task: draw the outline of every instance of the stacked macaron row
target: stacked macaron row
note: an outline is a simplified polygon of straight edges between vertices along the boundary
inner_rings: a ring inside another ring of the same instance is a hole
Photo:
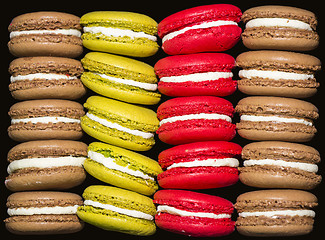
[[[94,52],[88,52],[81,60],[84,70],[81,79],[84,85],[93,92],[83,105],[87,110],[86,115],[81,118],[81,127],[89,136],[97,140],[89,144],[84,167],[89,174],[104,183],[101,185],[88,186],[83,192],[84,204],[77,209],[77,214],[83,221],[108,231],[115,231],[134,235],[147,236],[156,233],[156,226],[153,220],[156,210],[153,201],[150,197],[159,189],[155,178],[162,171],[157,161],[138,153],[150,150],[155,144],[155,133],[159,125],[156,113],[151,107],[159,102],[161,96],[157,89],[157,79],[153,67],[141,61],[129,57],[135,57],[142,58],[154,55],[159,47],[156,41],[157,24],[152,18],[139,13],[115,11],[96,11],[87,13],[81,17],[80,22],[83,28],[82,40],[83,46]]]
[[[241,29],[238,25],[242,14],[240,9],[230,4],[215,4],[195,7],[172,14],[161,21],[158,25],[158,35],[162,40],[162,48],[168,56],[159,60],[154,67],[156,73],[159,78],[158,89],[167,99],[157,108],[157,114],[160,124],[157,133],[160,140],[168,145],[176,145],[161,152],[158,157],[158,161],[164,172],[158,175],[158,183],[160,187],[165,189],[157,192],[154,196],[154,201],[157,206],[157,214],[154,219],[159,228],[180,234],[199,237],[225,236],[234,231],[234,221],[230,218],[234,209],[232,202],[219,197],[192,191],[203,189],[221,188],[235,184],[238,180],[238,158],[241,153],[241,148],[238,144],[231,142],[236,133],[235,125],[232,121],[234,110],[232,103],[223,97],[233,94],[237,87],[236,81],[232,79],[233,75],[232,71],[235,66],[235,61],[233,57],[223,52],[233,47],[240,39]]]
[[[86,93],[86,89],[80,79],[83,69],[81,62],[74,59],[82,53],[81,31],[80,18],[71,14],[56,12],[36,12],[25,14],[15,17],[9,25],[10,39],[8,44],[9,50],[16,58],[9,64],[9,71],[11,75],[9,89],[13,97],[18,101],[10,109],[11,124],[8,129],[9,137],[15,141],[22,142],[13,147],[8,153],[8,176],[5,181],[6,187],[11,191],[15,192],[8,197],[7,205],[9,217],[5,221],[6,228],[11,232],[17,234],[58,234],[73,233],[81,230],[85,224],[76,216],[78,206],[82,205],[82,199],[78,194],[51,190],[66,190],[80,185],[86,178],[83,163],[87,155],[87,145],[79,140],[82,136],[80,118],[85,114],[82,105],[75,101]]]
[[[315,49],[318,45],[318,35],[316,31],[317,20],[314,14],[307,10],[284,6],[261,6],[246,10],[242,16],[242,20],[245,24],[245,29],[242,35],[243,43],[248,49],[255,50],[242,53],[236,59],[237,66],[241,68],[239,72],[238,89],[245,94],[253,95],[240,100],[235,109],[240,116],[240,121],[237,125],[238,134],[247,140],[260,141],[250,143],[243,147],[242,156],[244,166],[239,168],[239,178],[242,183],[252,187],[263,188],[267,189],[245,193],[239,196],[235,205],[238,215],[236,226],[239,233],[248,236],[291,236],[308,234],[312,231],[315,212],[311,209],[317,205],[317,198],[312,193],[301,190],[313,190],[321,181],[322,177],[317,173],[320,160],[320,153],[314,148],[300,143],[309,142],[317,132],[314,122],[318,117],[318,108],[311,103],[300,99],[313,96],[317,91],[319,84],[316,80],[315,74],[321,67],[320,59],[305,53],[297,53]]]

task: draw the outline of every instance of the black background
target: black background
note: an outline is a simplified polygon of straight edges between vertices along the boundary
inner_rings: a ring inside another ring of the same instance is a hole
[[[62,238],[77,239],[81,237],[104,237],[108,239],[138,239],[142,238],[151,239],[162,239],[162,237],[177,239],[188,239],[187,236],[179,235],[159,229],[158,228],[156,234],[146,237],[138,237],[115,232],[105,231],[88,224],[86,224],[84,229],[77,233],[66,235],[32,236],[20,236],[9,233],[5,228],[3,221],[8,216],[6,212],[6,198],[12,193],[4,186],[4,181],[7,174],[6,169],[8,164],[6,160],[8,151],[18,143],[10,139],[7,134],[7,129],[10,124],[10,119],[7,113],[11,105],[18,101],[11,97],[8,88],[9,81],[8,65],[14,58],[9,52],[7,48],[7,43],[9,40],[9,34],[7,28],[10,23],[11,19],[21,14],[36,11],[60,11],[74,14],[80,17],[84,14],[93,11],[103,10],[128,11],[145,14],[155,19],[158,23],[163,19],[171,14],[184,9],[202,5],[221,3],[229,3],[238,6],[243,12],[249,8],[262,5],[285,5],[299,7],[312,11],[317,15],[318,21],[318,32],[321,38],[321,43],[317,50],[306,52],[317,57],[324,63],[324,46],[322,39],[325,25],[322,2],[313,0],[277,1],[273,0],[269,1],[259,0],[251,1],[215,1],[170,1],[136,1],[132,0],[126,1],[111,0],[103,1],[79,1],[29,1],[5,2],[8,4],[3,5],[0,24],[1,42],[0,46],[1,50],[1,77],[0,81],[1,87],[1,124],[0,128],[1,144],[0,173],[1,177],[0,182],[0,230],[1,236],[10,239],[57,239]],[[321,102],[324,91],[323,80],[324,76],[323,71],[319,71],[316,76],[317,80],[322,84],[318,92],[315,96],[304,100],[311,102],[317,106],[320,113],[320,118],[315,122],[318,132],[314,139],[306,144],[315,147],[323,156],[324,148],[321,140],[324,135],[324,128],[322,124],[325,112],[324,108],[325,104]],[[317,239],[321,238],[324,208],[325,201],[321,191],[325,187],[323,182],[317,188],[311,191],[319,198],[319,205],[316,209],[316,215],[314,229],[312,233],[306,236],[293,237],[295,239],[307,239],[305,238]],[[244,192],[258,189],[245,186],[239,182],[232,186],[224,188],[205,190],[199,191],[206,193],[215,195],[226,198],[234,203],[238,195]],[[156,138],[156,145],[149,151],[141,153],[157,160],[158,154],[163,150],[172,146],[164,144]],[[88,186],[94,184],[105,184],[94,178],[88,174],[86,180],[83,184],[68,191],[77,193],[81,195],[84,189]],[[153,66],[160,59],[167,56],[160,48],[158,53],[151,57],[138,59]],[[225,52],[235,57],[240,53],[248,50],[240,41],[235,47]],[[234,94],[225,98],[229,100],[236,106],[237,102],[246,95],[236,91]],[[235,239],[242,240],[250,238],[241,235],[236,232],[219,239]],[[237,135],[232,141],[237,143],[243,146],[250,142]],[[88,144],[96,140],[86,135],[80,140]],[[94,93],[89,90],[86,96],[78,100],[80,103],[84,103],[87,98]],[[319,164],[319,173],[325,177],[324,172],[324,163]],[[234,69],[234,79],[238,79],[238,69]],[[83,53],[79,58],[81,58],[89,51],[85,48]],[[233,122],[238,122],[238,116],[234,115]],[[151,107],[155,111],[159,104]],[[160,103],[166,100],[168,97],[163,97]],[[236,219],[236,211],[233,218]],[[242,22],[239,26],[243,27]],[[279,239],[277,238],[267,238],[270,239]],[[161,46],[161,40],[158,41]]]

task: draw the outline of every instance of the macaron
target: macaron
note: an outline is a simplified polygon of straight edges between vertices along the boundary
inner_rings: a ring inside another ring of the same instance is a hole
[[[83,166],[83,164],[87,156],[87,145],[82,142],[67,140],[41,140],[37,141],[30,141],[19,144],[10,149],[7,159],[9,163],[7,170],[9,176],[5,179],[5,184],[8,189],[12,191],[41,190],[58,189],[68,189],[79,185],[85,180],[86,176]]]
[[[9,108],[9,115],[11,118],[11,124],[8,128],[8,133],[9,137],[16,141],[22,141],[20,142],[35,140],[60,139],[67,140],[77,140],[81,138],[83,134],[80,124],[80,117],[84,115],[84,111],[82,105],[77,102],[67,100],[55,99],[43,99],[39,100],[29,100],[16,103]]]
[[[93,185],[86,188],[83,193],[84,205],[79,207],[76,214],[85,222],[106,230],[120,232],[132,235],[144,236],[153,235],[156,231],[156,227],[154,221],[154,216],[156,213],[156,209],[152,199],[138,193],[114,187],[97,185]]]
[[[245,29],[242,34],[243,43],[247,48],[256,50],[257,49],[274,49],[281,50],[304,51],[308,51],[317,48],[319,41],[319,36],[316,31],[317,21],[315,14],[307,10],[289,6],[268,5],[264,6],[260,6],[251,8],[244,12],[241,19],[245,24]]]
[[[95,138],[106,143],[136,151],[146,151],[152,148],[155,143],[154,134],[159,126],[159,121],[157,118],[156,114],[153,110],[143,107],[118,101],[100,96],[90,96],[87,100],[84,106],[89,111],[81,119],[81,127],[86,133]]]
[[[168,55],[188,54],[202,52],[216,52],[225,51],[231,48],[239,41],[242,30],[237,24],[240,20],[242,13],[238,7],[230,4],[214,4],[210,5],[204,5],[183,10],[175,13],[162,20],[158,25],[158,35],[162,40],[162,48]]]
[[[165,143],[175,145],[201,141],[229,141],[236,135],[236,126],[232,122],[232,118],[234,111],[232,103],[225,99],[212,96],[196,96],[192,97],[182,97],[170,99],[160,105],[157,110],[157,116],[160,121],[160,125],[157,131],[159,139]]]
[[[235,143],[223,141],[208,141],[204,142],[198,142],[179,145],[162,151],[158,156],[158,162],[165,171],[158,175],[158,182],[161,188],[182,189],[204,189],[225,187],[235,184],[238,180],[238,169],[239,163],[238,159],[241,153],[241,146]]]
[[[236,204],[234,205],[239,215],[236,222],[236,228],[239,233],[246,236],[271,237],[278,237],[304,235],[310,233],[313,228],[315,213],[312,209],[318,205],[316,196],[309,192],[298,190],[277,189],[275,190],[264,190],[248,192],[240,195],[237,198]]]
[[[96,11],[87,13],[81,17],[80,22],[83,27],[82,41],[85,48],[95,51],[99,51],[136,57],[146,57],[154,55],[158,51],[159,47],[157,43],[157,22],[150,17],[143,14],[120,11]]]
[[[313,96],[317,91],[319,84],[316,80],[315,73],[321,69],[321,63],[319,59],[310,55],[299,53],[284,51],[261,50],[259,51],[252,51],[241,53],[236,59],[236,65],[243,69],[239,71],[239,76],[242,80],[238,80],[238,89],[245,94],[254,95],[266,95],[297,98],[305,98]]]
[[[243,167],[239,168],[240,172],[239,178],[241,182],[249,186],[264,188],[289,188],[310,190],[316,187],[321,182],[322,178],[320,175],[317,175],[318,167],[317,165],[320,161],[320,154],[315,148],[301,144],[275,141],[264,141],[247,144],[242,151]]]
[[[84,67],[87,71],[83,73],[81,79],[84,85],[95,92],[104,96],[131,103],[149,105],[159,103],[161,95],[157,91],[157,79],[153,67],[143,62],[136,60],[106,53],[95,52],[91,52],[86,54],[82,60],[81,60]]]
[[[4,220],[7,230],[14,234],[23,235],[38,235],[61,234],[75,233],[83,229],[84,223],[80,221],[76,214],[78,206],[83,204],[82,198],[78,195],[73,193],[65,192],[39,191],[16,192],[10,195],[7,200],[8,213],[9,217]]]
[[[158,185],[155,179],[162,170],[157,161],[143,155],[121,148],[111,145],[99,142],[92,142],[88,148],[88,157],[84,163],[84,167],[89,174],[106,183],[146,195],[151,195],[158,190]]]
[[[71,58],[41,56],[39,57],[27,57],[17,58],[12,61],[9,66],[9,72],[11,75],[9,89],[14,98],[19,100],[42,99],[55,98],[75,100],[81,97],[87,92],[80,79],[83,69],[81,62]]]
[[[219,237],[228,235],[234,231],[235,222],[230,219],[234,209],[231,202],[223,198],[217,196],[201,193],[183,190],[160,190],[154,194],[154,202],[157,206],[157,213],[155,217],[155,221],[158,227],[164,230],[184,235],[195,237]]]
[[[224,53],[196,53],[198,54],[178,55],[165,57],[157,62],[154,67],[156,74],[159,76],[160,80],[158,84],[158,91],[168,96],[188,96],[203,95],[226,96],[235,92],[237,84],[235,80],[232,80],[233,75],[232,70],[235,66],[235,61],[233,57]]]
[[[273,97],[267,96],[263,97],[257,96],[247,97],[239,101],[235,109],[235,110],[240,116],[240,122],[236,124],[238,134],[242,137],[251,140],[256,140],[260,141],[269,140],[295,142],[305,142],[309,141],[313,138],[317,131],[314,125],[314,121],[319,117],[318,110],[312,103],[292,98]]]
[[[19,57],[30,56],[51,56],[68,57],[72,58],[77,57],[83,52],[81,37],[81,32],[82,28],[80,24],[80,18],[71,14],[60,12],[52,12],[43,11],[39,12],[35,12],[23,14],[16,17],[12,20],[8,28],[10,35],[10,40],[8,44],[9,51],[15,56]]]

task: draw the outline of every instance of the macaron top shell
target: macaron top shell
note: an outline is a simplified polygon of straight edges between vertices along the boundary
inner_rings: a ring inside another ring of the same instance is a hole
[[[21,159],[33,157],[56,156],[87,156],[87,146],[84,142],[65,140],[41,140],[37,141],[30,141],[19,144],[10,149],[8,153],[8,161],[10,162]]]
[[[9,111],[9,115],[13,118],[18,118],[16,117],[22,118],[30,116],[36,117],[35,114],[39,117],[40,116],[58,116],[56,115],[64,116],[68,115],[74,118],[78,119],[84,115],[83,107],[80,103],[73,101],[57,99],[54,100],[50,99],[42,99],[40,100],[36,100],[24,101],[16,103],[12,105]]]
[[[36,12],[23,14],[16,17],[12,20],[8,28],[10,32],[14,31],[31,30],[54,29],[72,29],[70,28],[81,30],[82,28],[80,24],[80,18],[72,14],[65,13],[59,12],[43,11],[39,11],[41,12]]]
[[[234,110],[232,103],[225,99],[217,97],[209,96],[197,96],[195,97],[182,97],[170,99],[164,102],[158,107],[157,111],[157,115],[160,120],[167,118],[167,117],[183,115],[201,113],[215,113],[224,114],[231,117],[233,116]]]
[[[156,73],[159,77],[174,76],[204,72],[220,71],[221,72],[231,71],[235,66],[235,61],[233,57],[227,54],[223,53],[198,53],[200,54],[180,55],[169,56],[159,60],[154,67]]]
[[[133,121],[145,129],[154,132],[158,128],[159,122],[154,111],[150,109],[144,107],[133,105],[103,97],[99,96],[90,96],[84,105],[87,109],[92,110],[97,112],[101,115],[106,116],[109,118],[115,118],[122,122],[126,122]]]
[[[156,83],[157,81],[156,75],[155,75],[153,67],[143,62],[133,59],[111,54],[105,53],[95,52],[87,53],[81,61],[86,69],[97,73],[101,73],[111,75],[117,77],[143,82]]]
[[[79,76],[83,73],[83,68],[81,62],[72,58],[54,57],[46,56],[48,57],[41,56],[39,57],[25,57],[17,58],[12,61],[9,66],[9,72],[14,76],[20,75],[24,75],[36,73],[51,73],[64,74],[68,76]]]
[[[248,208],[247,202],[258,201],[262,202],[263,201],[280,201],[289,202],[286,204],[290,204],[290,202],[304,202],[313,206],[316,206],[318,201],[316,196],[310,192],[298,190],[286,190],[288,189],[275,190],[271,189],[273,190],[263,190],[247,192],[242,194],[237,197],[237,203],[242,203],[243,205],[245,202]],[[243,209],[246,206],[242,205]],[[297,206],[295,207],[299,207],[301,206]]]
[[[161,152],[158,156],[158,161],[162,168],[166,168],[173,163],[191,161],[198,159],[206,159],[210,157],[214,158],[227,158],[239,156],[241,153],[241,146],[235,143],[223,141],[207,141],[205,142],[198,142],[180,145],[170,148]]]
[[[294,143],[275,141],[263,141],[261,142],[255,142],[248,144],[243,147],[242,154],[242,159],[263,159],[267,158],[274,159],[287,159],[290,161],[298,162],[315,163],[313,164],[319,163],[321,159],[318,151],[314,148],[306,145]]]
[[[96,11],[85,14],[81,17],[80,21],[81,25],[94,26],[101,26],[105,25],[118,28],[127,29],[140,30],[146,33],[153,35],[157,34],[157,27],[158,23],[154,20],[148,16],[142,14],[130,12],[116,11]]]
[[[266,68],[270,68],[278,70],[285,69],[290,69],[299,71],[317,71],[321,69],[321,61],[317,58],[311,55],[299,53],[284,51],[259,50],[261,51],[250,51],[242,53],[236,57],[236,62],[237,66],[244,68],[260,68],[258,67]]]
[[[239,101],[237,105],[235,110],[240,114],[248,113],[257,114],[277,114],[293,116],[312,119],[317,119],[319,115],[316,106],[309,102],[291,98],[273,97],[266,97],[255,96],[251,97],[247,97]]]
[[[29,192],[17,192],[10,195],[7,199],[7,208],[19,208],[23,207],[28,208],[43,207],[66,206],[82,205],[83,202],[80,196],[74,193],[65,192],[39,191],[33,191]]]
[[[193,25],[195,23],[200,22],[221,20],[225,20],[239,22],[242,14],[240,9],[234,5],[226,4],[215,4],[211,5],[206,5],[195,7],[178,12],[171,15],[162,20],[158,25],[158,36],[161,38],[167,34],[174,31],[184,27]]]
[[[84,191],[82,196],[86,200],[91,200],[101,202],[101,203],[113,205],[118,207],[127,209],[136,210],[153,215],[157,212],[153,202],[150,198],[132,191],[125,190],[120,188],[98,185],[93,185],[88,187]]]
[[[201,193],[183,190],[160,190],[154,194],[154,203],[162,205],[167,205],[177,207],[177,208],[189,211],[210,212],[212,212],[217,214],[226,213],[232,214],[233,210],[233,204],[229,201],[220,197],[212,195]]]
[[[257,18],[284,18],[298,20],[308,23],[313,29],[315,29],[317,24],[317,20],[315,14],[307,10],[289,6],[267,5],[263,6],[260,6],[251,8],[247,10],[243,13],[242,18],[241,18],[244,23],[248,22],[250,20]]]

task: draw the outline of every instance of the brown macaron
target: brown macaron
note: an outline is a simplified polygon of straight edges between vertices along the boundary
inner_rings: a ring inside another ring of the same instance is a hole
[[[265,96],[264,97],[258,96],[252,96],[240,100],[234,110],[240,115],[240,122],[236,124],[238,134],[242,137],[250,140],[265,141],[269,140],[295,142],[306,142],[311,140],[317,132],[313,121],[319,117],[318,109],[311,103],[297,99]]]
[[[239,71],[239,76],[242,80],[238,80],[238,89],[242,92],[249,95],[264,95],[299,98],[306,98],[312,96],[317,92],[318,82],[316,82],[315,73],[321,69],[321,63],[319,59],[310,55],[285,51],[280,51],[262,50],[260,51],[251,51],[240,54],[236,59],[236,65],[243,69]]]
[[[81,97],[86,93],[86,89],[79,78],[83,72],[83,68],[81,62],[75,59],[59,57],[43,57],[28,57],[18,58],[12,61],[9,66],[9,72],[11,75],[11,82],[9,86],[12,95],[15,99],[22,100],[55,98],[75,100]]]
[[[4,220],[7,230],[14,234],[23,235],[33,235],[56,234],[64,234],[77,232],[84,228],[84,223],[76,216],[77,208],[83,204],[82,198],[78,195],[73,193],[63,192],[37,191],[31,192],[19,192],[11,194],[7,199],[8,215],[11,216]]]
[[[86,179],[86,174],[82,164],[87,157],[87,145],[82,142],[67,140],[40,140],[38,141],[30,141],[19,144],[12,148],[8,153],[7,159],[9,163],[7,170],[9,175],[5,180],[5,184],[8,189],[12,191],[41,190],[60,189],[68,189],[79,185]]]
[[[237,198],[236,204],[234,205],[239,215],[236,222],[237,231],[241,234],[248,236],[268,237],[275,236],[291,236],[304,235],[310,233],[313,228],[315,213],[312,209],[318,205],[316,196],[309,192],[298,190],[278,190],[264,190],[248,192],[240,195]]]
[[[276,141],[264,141],[247,144],[243,147],[242,154],[243,163],[244,167],[239,168],[240,173],[239,178],[241,182],[249,186],[264,188],[289,188],[310,190],[316,187],[321,181],[322,177],[317,175],[318,167],[317,165],[321,160],[319,152],[312,147],[300,144]]]
[[[9,110],[9,115],[11,118],[11,124],[8,128],[9,137],[14,140],[24,142],[22,141],[41,140],[52,139],[73,140],[77,140],[81,138],[83,134],[80,123],[80,118],[85,114],[82,105],[77,102],[67,100],[55,99],[43,99],[41,100],[32,100],[15,103]]]
[[[242,21],[246,24],[245,29],[242,35],[243,44],[250,49],[272,49],[283,50],[304,51],[308,51],[317,48],[319,41],[319,36],[316,31],[317,21],[315,14],[307,10],[288,6],[267,5],[265,6],[254,7],[245,11],[242,16]]]
[[[70,57],[72,58],[77,57],[81,54],[83,50],[81,36],[81,31],[80,18],[71,14],[59,12],[47,12],[36,12],[23,14],[16,17],[12,20],[8,28],[10,35],[10,40],[8,44],[9,51],[15,56],[19,57],[30,56],[51,56]]]

